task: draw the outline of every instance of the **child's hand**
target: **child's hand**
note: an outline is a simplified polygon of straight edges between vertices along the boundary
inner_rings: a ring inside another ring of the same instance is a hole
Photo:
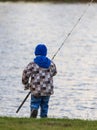
[[[24,90],[28,90],[30,87],[29,83],[24,86]]]

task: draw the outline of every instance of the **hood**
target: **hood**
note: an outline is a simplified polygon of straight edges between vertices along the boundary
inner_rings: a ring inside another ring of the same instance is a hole
[[[51,64],[51,60],[45,56],[37,56],[34,60],[35,63],[40,67],[45,68],[49,68],[49,67]]]

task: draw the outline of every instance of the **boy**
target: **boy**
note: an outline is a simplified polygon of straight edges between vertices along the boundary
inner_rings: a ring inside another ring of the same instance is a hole
[[[22,77],[22,83],[24,84],[25,90],[28,89],[30,89],[31,93],[31,104],[30,102],[31,113],[30,117],[36,118],[38,114],[38,110],[40,106],[40,117],[42,118],[47,117],[48,111],[48,105],[50,97],[53,93],[53,76],[55,76],[57,72],[55,64],[47,57],[46,58],[47,53],[47,49],[46,45],[42,44],[40,44],[36,46],[35,51],[35,56],[36,56],[33,61],[29,63],[25,69],[24,69]]]

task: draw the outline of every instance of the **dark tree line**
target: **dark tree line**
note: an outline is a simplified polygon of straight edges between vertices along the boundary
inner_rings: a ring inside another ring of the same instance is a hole
[[[65,2],[69,3],[74,2],[84,2],[82,3],[86,2],[90,2],[90,0],[0,0],[0,2],[4,2],[9,1],[17,2],[21,1],[28,2],[47,2],[45,1],[52,2]],[[95,2],[97,2],[97,0],[92,1]]]

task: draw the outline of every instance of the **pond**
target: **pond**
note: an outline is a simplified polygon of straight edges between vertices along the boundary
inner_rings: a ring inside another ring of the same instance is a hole
[[[55,53],[76,23],[88,6],[88,4],[70,4],[62,3],[58,4],[50,3],[24,3],[22,2],[18,3],[4,2],[6,3],[1,2],[0,5],[0,61],[1,59],[0,66],[0,116],[26,117],[29,117],[30,111],[30,106],[29,108],[30,100],[30,96],[27,100],[17,115],[16,110],[23,100],[29,91],[24,91],[23,86],[21,80],[22,72],[25,67],[29,62],[33,60],[34,56],[34,50],[36,45],[41,42],[46,44],[48,48],[48,57],[52,58]],[[93,119],[97,119],[97,4],[92,4],[88,9],[84,16],[78,24],[67,40],[65,41],[63,46],[54,59],[55,65],[56,63],[58,73],[56,77],[54,77],[54,84],[55,88],[49,104],[49,111],[48,116],[58,118],[68,118]]]

